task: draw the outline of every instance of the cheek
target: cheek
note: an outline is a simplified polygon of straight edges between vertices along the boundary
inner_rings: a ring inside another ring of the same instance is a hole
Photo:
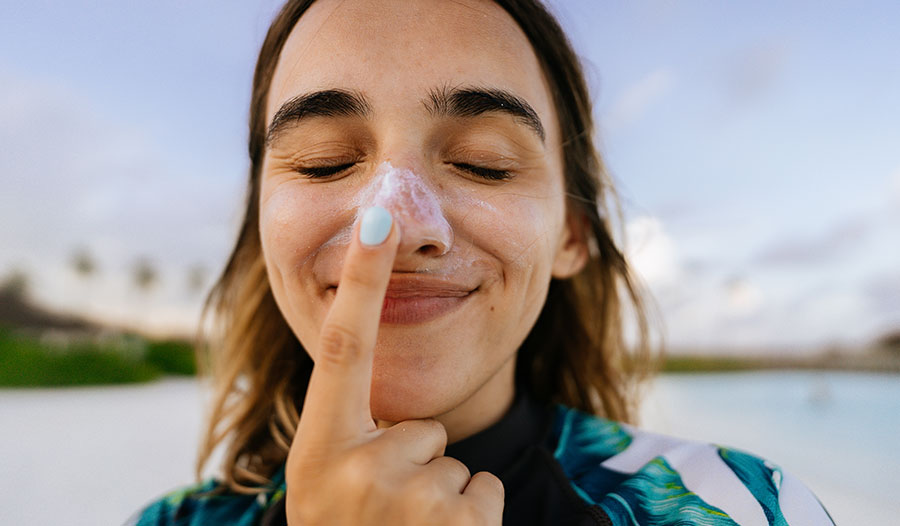
[[[514,193],[499,192],[484,199],[469,198],[458,221],[461,226],[457,231],[457,235],[469,239],[472,244],[491,254],[501,264],[504,276],[508,279],[523,272],[541,272],[552,260],[553,248],[559,221],[554,207],[549,199]]]
[[[286,182],[270,189],[263,188],[260,212],[260,226],[263,248],[267,260],[271,260],[283,271],[302,266],[320,247],[330,242],[334,243],[346,227],[346,215],[336,203],[343,202],[340,198],[325,192],[291,182]]]
[[[313,226],[306,219],[313,210],[314,203],[297,192],[290,189],[288,184],[283,184],[268,193],[261,203],[260,216],[260,229],[262,248],[268,264],[281,272],[287,272],[296,262],[297,257],[311,250],[313,240],[316,234]]]
[[[283,314],[297,335],[302,339],[302,324],[307,320],[316,318],[312,304],[317,285],[313,271],[314,256],[341,232],[341,228],[346,222],[333,204],[334,200],[324,199],[316,192],[288,181],[272,188],[263,187],[260,208],[260,231],[262,248],[273,292]]]

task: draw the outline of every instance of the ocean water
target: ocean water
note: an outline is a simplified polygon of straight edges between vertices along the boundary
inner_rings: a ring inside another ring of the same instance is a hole
[[[191,482],[206,393],[194,379],[169,379],[137,386],[53,389],[0,389],[0,524],[30,525],[63,524],[74,526],[119,525],[136,511],[166,491]],[[732,446],[766,457],[801,479],[817,494],[839,525],[895,525],[900,514],[900,481],[900,375],[845,373],[764,372],[754,373],[663,376],[657,380],[644,407],[644,427],[669,434]]]
[[[900,522],[900,451],[900,375],[839,372],[767,372],[667,375],[658,378],[644,406],[644,427],[668,434],[736,447],[767,458],[804,481],[821,500],[839,525],[870,524],[888,525]]]

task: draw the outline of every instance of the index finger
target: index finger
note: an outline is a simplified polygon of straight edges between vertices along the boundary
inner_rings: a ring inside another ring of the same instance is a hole
[[[365,210],[356,228],[345,258],[334,301],[325,319],[317,345],[313,352],[314,366],[308,387],[298,429],[305,439],[331,443],[352,439],[375,428],[369,404],[373,356],[382,307],[399,243],[399,232],[387,210],[377,206]]]

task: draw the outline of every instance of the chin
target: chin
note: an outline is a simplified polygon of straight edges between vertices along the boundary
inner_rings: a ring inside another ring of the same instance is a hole
[[[424,334],[418,330],[395,330],[381,332],[375,347],[370,401],[373,417],[392,422],[435,417],[451,410],[461,403],[467,377],[464,372],[466,360],[447,346],[445,340],[433,341],[434,330]]]
[[[449,411],[458,405],[459,401],[454,400],[454,390],[452,385],[448,385],[450,378],[447,374],[430,374],[426,371],[389,367],[380,367],[376,364],[374,369],[370,397],[370,403],[372,414],[375,419],[393,422],[416,419],[433,418]]]

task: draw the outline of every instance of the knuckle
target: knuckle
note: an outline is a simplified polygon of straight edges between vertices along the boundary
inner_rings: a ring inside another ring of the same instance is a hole
[[[471,474],[467,466],[462,462],[457,459],[450,457],[441,457],[442,463],[446,469],[453,472],[453,477],[456,479],[470,480]]]
[[[427,433],[441,433],[446,435],[446,431],[443,425],[438,421],[432,418],[424,418],[422,419],[418,419],[404,420],[397,423],[397,425],[401,425],[408,428],[420,430]]]
[[[430,428],[435,434],[439,434],[441,436],[446,440],[447,438],[447,432],[445,427],[442,423],[435,419],[428,419],[424,421]]]
[[[503,486],[502,482],[498,477],[491,473],[486,471],[482,471],[475,474],[472,478],[478,478],[480,482],[484,484],[489,487],[496,489],[498,493],[503,493]]]
[[[353,331],[345,327],[330,324],[323,328],[321,333],[317,359],[326,364],[341,366],[357,362],[363,353],[363,345],[359,336]]]
[[[505,488],[502,482],[497,476],[491,475],[491,477],[495,483],[495,487],[497,494],[499,500],[503,501],[505,498]]]
[[[448,437],[446,429],[444,425],[435,419],[426,419],[420,421],[425,430],[426,433],[435,437],[442,445],[445,449],[448,441]]]

